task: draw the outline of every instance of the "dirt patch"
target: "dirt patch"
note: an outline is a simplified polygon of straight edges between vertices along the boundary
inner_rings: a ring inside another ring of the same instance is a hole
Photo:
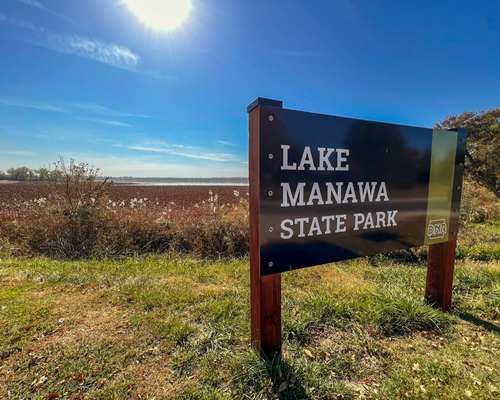
[[[39,343],[43,346],[55,341],[59,345],[67,344],[73,341],[82,340],[89,337],[98,338],[103,337],[130,336],[129,323],[129,315],[126,310],[111,304],[98,293],[78,290],[71,291],[54,289],[47,292],[39,292],[38,296],[53,295],[57,296],[52,306],[52,310],[57,319],[58,327],[54,334],[47,337],[45,343]]]

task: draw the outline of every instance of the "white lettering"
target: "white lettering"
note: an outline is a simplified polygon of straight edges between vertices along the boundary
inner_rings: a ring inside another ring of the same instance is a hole
[[[282,239],[286,240],[291,238],[293,235],[293,229],[288,225],[293,225],[293,220],[289,219],[286,219],[281,222],[281,227],[282,231],[280,235],[281,239]],[[285,231],[287,232],[282,232]]]
[[[346,223],[347,215],[345,214],[341,214],[343,215],[337,215],[336,219],[337,225],[336,223],[336,228],[335,232],[337,233],[340,232],[346,232]]]
[[[386,216],[385,212],[376,212],[376,228],[383,227],[385,227],[385,216]]]
[[[349,182],[347,186],[347,189],[344,196],[342,203],[348,203],[348,198],[351,199],[352,204],[353,203],[357,203],[357,200],[354,189],[354,186],[352,182]]]
[[[372,202],[375,191],[376,185],[377,187],[377,182],[358,182],[359,193],[360,195],[360,200],[361,202],[365,202],[367,197],[369,202]]]
[[[304,192],[305,182],[299,182],[293,195],[292,194],[289,183],[281,183],[282,191],[282,200],[281,207],[286,207],[303,206],[305,205],[304,198]]]
[[[305,145],[301,161],[297,169],[300,170],[305,170],[305,165],[309,165],[309,170],[313,170],[312,171],[316,170],[310,147]]]
[[[296,163],[294,163],[290,165],[288,162],[288,150],[290,149],[290,145],[281,145],[281,148],[283,153],[281,170],[296,170]]]
[[[308,236],[322,235],[322,233],[319,222],[317,217],[313,217],[309,231]]]
[[[334,215],[331,215],[327,216],[322,216],[321,218],[322,222],[325,222],[326,224],[326,228],[324,229],[324,233],[326,234],[330,234],[331,232],[330,221],[334,221],[335,217]]]
[[[335,199],[335,203],[340,204],[341,202],[341,194],[343,183],[344,182],[336,182],[337,189],[335,192],[335,190],[332,183],[331,182],[327,182],[326,184],[327,188],[327,199],[326,204],[332,204],[332,195]]]
[[[373,220],[372,213],[368,213],[366,216],[365,222],[363,228],[363,230],[369,229],[372,228],[373,230],[374,226]]]
[[[382,196],[384,198],[383,201],[389,201],[389,197],[388,196],[385,182],[381,182],[376,199],[374,200],[377,202],[381,201]]]
[[[298,238],[299,237],[305,237],[304,226],[304,224],[309,222],[309,218],[305,217],[306,218],[297,218],[294,220],[295,224],[299,224],[300,225]]]
[[[313,205],[315,200],[317,203],[315,204],[319,205],[323,205],[324,203],[322,197],[322,196],[319,185],[316,181],[312,187],[311,191],[307,205]]]
[[[397,224],[395,220],[395,217],[398,211],[399,210],[391,210],[393,211],[388,211],[388,221],[387,226],[397,226]]]
[[[354,226],[353,230],[355,231],[359,230],[359,227],[365,219],[364,214],[360,213],[355,213],[354,216]]]
[[[331,155],[335,150],[334,148],[324,148],[320,147],[318,148],[319,154],[319,165],[317,169],[319,171],[324,171],[325,169],[324,164],[327,164],[326,170],[330,171],[334,171],[334,167],[331,164],[329,158]],[[325,153],[326,150],[326,155]]]
[[[349,171],[349,166],[348,164],[342,165],[343,162],[347,162],[347,157],[348,157],[350,153],[349,149],[336,149],[337,155],[337,163],[336,170],[339,171]],[[346,156],[344,158],[343,154],[344,155]]]

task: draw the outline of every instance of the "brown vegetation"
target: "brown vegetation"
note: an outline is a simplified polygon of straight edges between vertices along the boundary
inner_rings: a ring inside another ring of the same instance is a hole
[[[52,257],[69,259],[88,258],[105,258],[174,251],[191,254],[206,258],[241,257],[246,255],[248,249],[247,188],[163,187],[115,186],[106,180],[99,179],[99,171],[83,163],[70,162],[68,166],[61,164],[59,168],[62,178],[50,184],[19,184],[2,186],[0,197],[0,237],[7,238],[10,247],[17,254],[47,255]]]
[[[0,250],[19,255],[42,255],[65,259],[94,258],[111,258],[168,252],[173,251],[211,259],[226,257],[245,257],[248,251],[248,187],[164,186],[115,185],[99,178],[99,172],[85,164],[72,162],[67,166],[60,164],[57,183],[23,183],[0,186]],[[494,236],[487,240],[481,232],[486,228],[477,228],[474,224],[497,220],[500,213],[499,204],[495,195],[470,179],[466,179],[462,199],[461,219],[462,227],[458,257],[472,256],[490,260],[498,258],[498,238]],[[392,257],[407,259],[424,258],[426,254],[426,247],[411,252],[405,251],[393,253]]]
[[[438,128],[445,129],[466,128],[468,133],[465,163],[465,169],[466,175],[469,179],[479,183],[489,189],[499,197],[500,191],[500,107],[482,112],[465,112],[459,115],[449,117],[435,126]]]

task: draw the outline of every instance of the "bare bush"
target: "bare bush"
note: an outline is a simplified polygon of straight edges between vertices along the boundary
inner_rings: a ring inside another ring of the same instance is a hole
[[[67,212],[76,212],[82,209],[97,209],[103,207],[106,203],[108,196],[108,191],[111,184],[108,178],[101,178],[101,171],[97,168],[91,166],[87,163],[83,162],[78,162],[73,159],[70,160],[68,164],[61,158],[55,165],[55,173],[53,173],[52,185],[55,199],[62,208]]]

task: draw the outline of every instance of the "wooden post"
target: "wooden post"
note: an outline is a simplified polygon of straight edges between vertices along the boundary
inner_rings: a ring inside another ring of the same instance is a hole
[[[426,281],[425,298],[428,303],[445,311],[451,311],[451,304],[453,284],[454,267],[459,226],[460,203],[462,191],[467,130],[461,128],[457,130],[457,142],[452,189],[452,196],[450,213],[449,240],[446,242],[429,245],[428,254],[428,265]]]
[[[455,239],[447,242],[429,245],[428,258],[428,263],[425,294],[425,298],[428,303],[445,311],[450,311],[452,294],[455,256],[457,241]]]
[[[260,224],[259,218],[260,212],[260,145],[261,123],[261,107],[267,105],[281,108],[282,102],[258,98],[255,102],[248,106],[249,118],[249,169],[250,221],[250,255],[251,303],[251,341],[254,348],[266,357],[271,357],[281,352],[282,339],[281,334],[281,274],[262,276],[260,270],[260,249],[259,240]]]

